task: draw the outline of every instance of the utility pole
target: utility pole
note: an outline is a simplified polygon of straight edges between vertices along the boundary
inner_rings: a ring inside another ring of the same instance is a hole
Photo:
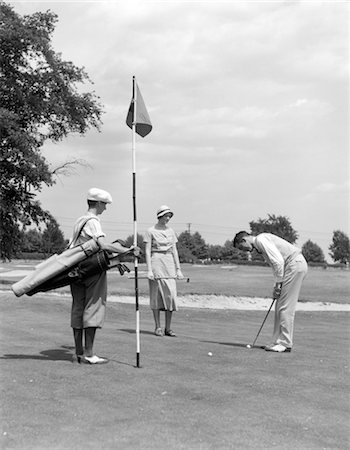
[[[191,231],[191,223],[186,224],[188,225],[188,229],[187,231],[190,235]]]

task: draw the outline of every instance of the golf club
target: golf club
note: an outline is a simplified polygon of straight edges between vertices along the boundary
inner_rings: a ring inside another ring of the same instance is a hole
[[[190,278],[189,277],[185,277],[181,279],[176,279],[177,283],[179,281],[184,281],[188,283],[190,282]],[[154,278],[155,281],[160,280],[173,279],[175,278],[169,277],[156,277],[158,278]],[[146,275],[140,274],[142,275],[138,276],[138,279],[144,279],[148,280],[148,278]],[[132,273],[133,274],[128,275],[129,280],[130,279],[134,279],[135,277],[136,276]]]
[[[273,305],[276,300],[276,298],[273,298],[273,300],[266,315],[258,332],[254,340],[252,345],[250,346],[248,343],[247,348],[253,348],[256,342],[263,327],[271,310]]]

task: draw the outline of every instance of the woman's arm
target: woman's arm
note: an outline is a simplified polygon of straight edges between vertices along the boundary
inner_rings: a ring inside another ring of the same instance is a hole
[[[145,247],[145,253],[147,268],[147,275],[148,279],[154,279],[154,276],[151,265],[151,241],[147,241]]]
[[[179,258],[176,244],[174,244],[173,249],[173,254],[175,265],[176,271],[176,275],[178,279],[183,279],[184,277],[181,270]]]

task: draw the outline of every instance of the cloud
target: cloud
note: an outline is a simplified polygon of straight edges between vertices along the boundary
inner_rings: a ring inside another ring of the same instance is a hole
[[[314,188],[314,193],[317,194],[329,194],[346,193],[350,193],[350,180],[346,181],[338,184],[330,182],[323,183],[319,185]]]

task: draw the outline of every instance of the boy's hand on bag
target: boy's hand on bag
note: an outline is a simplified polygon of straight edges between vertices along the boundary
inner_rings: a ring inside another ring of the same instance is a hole
[[[130,252],[132,252],[135,257],[141,256],[140,255],[141,251],[140,247],[136,246],[131,246],[130,248]]]

